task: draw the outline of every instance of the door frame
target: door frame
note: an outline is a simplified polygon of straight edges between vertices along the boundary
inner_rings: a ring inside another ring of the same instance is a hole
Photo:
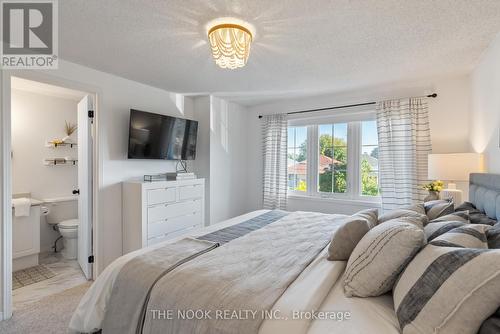
[[[100,116],[99,109],[101,92],[99,88],[75,81],[51,75],[44,71],[22,70],[0,70],[1,119],[1,134],[2,144],[0,148],[1,154],[0,204],[2,208],[1,240],[0,244],[1,250],[1,298],[2,312],[0,312],[0,321],[9,319],[12,315],[12,209],[11,205],[12,187],[11,154],[12,141],[11,134],[11,78],[16,77],[85,92],[94,98],[93,159],[92,173],[93,181],[92,190],[93,194],[92,205],[93,210],[92,215],[93,230],[92,235],[92,244],[94,259],[92,274],[95,280],[100,259],[99,232],[100,227],[98,217],[99,208],[98,204],[99,190],[102,185],[102,162],[100,146],[100,131],[99,122]]]

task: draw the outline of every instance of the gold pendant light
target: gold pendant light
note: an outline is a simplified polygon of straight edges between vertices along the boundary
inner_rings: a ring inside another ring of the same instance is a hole
[[[250,30],[242,25],[231,23],[220,23],[211,27],[208,32],[208,37],[210,44],[213,57],[217,65],[222,68],[237,69],[246,65],[250,51],[250,46],[253,36]]]

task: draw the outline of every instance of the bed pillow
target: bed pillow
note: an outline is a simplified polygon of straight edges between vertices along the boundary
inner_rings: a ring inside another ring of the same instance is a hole
[[[402,209],[414,211],[421,214],[425,214],[426,212],[425,208],[423,203],[417,203],[419,204],[415,204],[403,206],[398,209]]]
[[[488,246],[492,249],[500,249],[500,223],[497,223],[497,224],[487,231]]]
[[[367,220],[358,218],[350,217],[334,232],[328,250],[328,260],[333,261],[345,261],[349,259],[349,257],[356,246],[366,233],[370,230],[370,226]]]
[[[355,296],[362,297],[379,296],[391,290],[397,278],[406,265],[420,249],[423,245],[425,239],[423,230],[411,223],[399,221],[395,219],[376,226],[368,232],[365,235],[357,245],[351,255],[347,264],[343,279],[343,283],[345,295],[349,297]]]
[[[485,321],[483,323],[478,333],[479,334],[496,334],[500,333],[500,307],[494,314]]]
[[[465,202],[459,206],[454,210],[457,211],[465,211],[465,210],[469,211],[470,220],[472,224],[481,224],[494,225],[499,222],[498,221],[489,217],[483,212],[482,212],[475,207],[472,203],[468,202]]]
[[[418,212],[414,210],[406,209],[394,209],[378,217],[378,224],[384,223],[391,220],[397,219],[403,217],[411,217],[420,219],[421,221],[424,226],[428,223],[428,219],[426,215]]]
[[[433,223],[449,221],[460,221],[468,223],[470,223],[469,211],[458,211],[460,212],[455,212],[438,218],[432,219],[434,220],[429,221],[429,223]]]
[[[371,228],[372,228],[377,225],[378,221],[378,209],[374,208],[369,208],[371,209],[366,209],[358,212],[351,216],[352,217],[357,219],[358,218],[365,219],[370,227]]]
[[[430,223],[424,227],[424,230],[427,242],[429,242],[449,231],[462,226],[468,225],[470,223],[463,221],[443,221],[441,222]]]
[[[468,225],[455,228],[435,238],[428,243],[438,246],[451,247],[474,248],[478,248],[487,249],[488,247],[486,232],[492,227],[488,225],[478,224],[468,224]]]
[[[454,212],[454,205],[453,201],[449,200],[433,200],[435,201],[431,201],[424,203],[425,212],[430,221],[439,217],[450,214]]]
[[[346,219],[345,223],[338,228],[333,234],[329,247],[328,252],[329,253],[328,260],[333,261],[347,261],[352,252],[358,243],[367,232],[377,224],[378,220],[378,209],[374,208],[375,209],[368,209],[360,211]]]
[[[394,288],[393,296],[396,314],[403,334],[430,333],[477,333],[482,323],[500,307],[500,250],[445,247],[427,245],[409,264],[403,272]]]

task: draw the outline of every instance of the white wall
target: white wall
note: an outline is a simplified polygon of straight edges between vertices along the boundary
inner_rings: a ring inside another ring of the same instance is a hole
[[[194,99],[194,117],[199,122],[198,127],[196,162],[193,168],[193,170],[199,178],[205,178],[205,224],[206,226],[210,225],[210,96],[199,96]]]
[[[471,151],[469,137],[470,77],[466,74],[442,78],[437,78],[415,82],[393,84],[339,94],[293,99],[251,107],[247,116],[248,142],[247,148],[249,165],[247,174],[248,210],[260,209],[262,205],[262,158],[261,127],[260,121],[257,116],[263,114],[283,113],[293,111],[388,99],[398,97],[418,96],[436,92],[439,96],[435,99],[429,99],[429,105],[431,136],[434,153],[444,153],[467,152]],[[352,213],[367,207],[373,207],[373,203],[352,203],[340,201],[330,201],[322,199],[289,199],[288,210],[311,210],[323,212]]]
[[[67,157],[77,158],[78,153],[77,148],[73,148],[62,146],[56,149],[45,146],[46,142],[57,138],[61,139],[66,135],[64,130],[65,120],[75,125],[77,121],[77,101],[19,90],[12,90],[11,100],[12,144],[12,193],[31,193],[33,198],[42,200],[48,198],[68,196],[72,195],[72,190],[78,188],[77,167],[72,165],[66,166],[45,166],[43,162],[45,158],[62,158]],[[42,252],[51,250],[54,241],[60,235],[42,218],[40,222],[40,248]],[[75,201],[74,205],[70,205],[71,211],[66,213],[65,219],[78,218],[77,206]],[[76,142],[76,132],[71,137],[72,142]]]
[[[45,158],[57,157],[62,158],[67,156],[77,158],[77,148],[64,147],[50,148],[45,145],[47,141],[65,136],[64,127],[66,121],[76,124],[77,120],[77,102],[68,99],[64,99],[18,90],[12,90],[12,119],[12,193],[21,193],[30,192],[34,198],[41,199],[53,197],[70,196],[73,189],[77,189],[77,168],[73,166],[50,167],[43,164]],[[76,131],[72,136],[72,141],[76,142]]]
[[[484,54],[472,75],[472,96],[471,119],[472,129],[470,138],[472,146],[476,152],[483,152],[485,155],[485,160],[488,172],[500,174],[500,36],[499,34]]]
[[[247,134],[246,125],[247,112],[245,108],[233,103],[230,103],[220,98],[212,96],[210,99],[210,223],[214,224],[239,215],[245,213],[247,208],[247,193],[245,188],[246,182],[247,159],[246,146],[246,138]]]

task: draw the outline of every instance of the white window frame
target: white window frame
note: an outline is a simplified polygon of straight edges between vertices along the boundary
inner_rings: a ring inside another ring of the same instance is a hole
[[[323,113],[322,115],[313,117],[301,117],[289,119],[288,124],[289,127],[307,127],[307,150],[306,154],[307,166],[307,172],[306,181],[308,186],[306,191],[288,190],[288,196],[293,197],[305,197],[318,199],[356,201],[371,202],[380,202],[380,196],[370,196],[361,194],[362,189],[360,172],[361,168],[362,123],[364,121],[376,120],[375,109],[364,107],[353,110],[346,110],[342,112],[331,113]],[[319,142],[319,132],[318,127],[322,124],[335,124],[338,123],[348,123],[347,136],[347,149],[348,153],[347,162],[347,189],[346,193],[333,193],[319,192],[317,189],[318,180]]]

